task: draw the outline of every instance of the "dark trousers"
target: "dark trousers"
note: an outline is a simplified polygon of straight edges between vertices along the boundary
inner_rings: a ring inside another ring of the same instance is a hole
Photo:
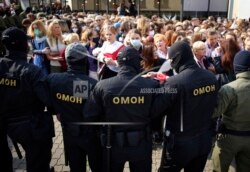
[[[102,161],[101,146],[98,136],[97,138],[97,133],[93,132],[89,132],[82,131],[79,135],[75,136],[73,135],[76,134],[71,132],[66,129],[64,129],[64,141],[67,155],[69,160],[69,164],[71,172],[86,172],[86,157],[88,157],[88,161],[90,168],[92,172],[101,172],[102,170]]]
[[[19,123],[15,124],[9,124],[8,127],[8,134],[11,138],[13,140],[19,143],[20,143],[24,150],[25,151],[26,159],[27,172],[48,172],[50,169],[51,152],[52,144],[52,137],[43,137],[43,135],[35,136],[33,136],[37,133],[34,133],[33,129],[30,124],[29,120],[28,122]]]
[[[207,159],[209,153],[211,149],[212,141],[211,131],[207,131],[192,137],[186,137],[188,136],[182,137],[174,136],[171,141],[167,140],[168,141],[163,144],[167,144],[168,158],[166,158],[166,163],[165,165],[167,168],[159,170],[161,172],[166,172],[164,171],[173,172],[180,172],[183,167],[185,172],[203,172]]]
[[[11,172],[13,171],[12,166],[12,155],[10,150],[8,146],[7,135],[6,131],[5,131],[3,126],[0,126],[0,153],[1,151],[0,160],[0,166],[3,170],[4,168],[6,172]],[[0,124],[0,125],[4,125],[2,124]]]
[[[111,168],[111,172],[123,172],[124,166],[127,160],[129,163],[129,167],[131,172],[151,172],[152,162],[152,141],[145,138],[136,146],[128,146],[124,145],[123,147],[117,146],[119,145],[114,144],[111,149],[111,163],[110,161]]]

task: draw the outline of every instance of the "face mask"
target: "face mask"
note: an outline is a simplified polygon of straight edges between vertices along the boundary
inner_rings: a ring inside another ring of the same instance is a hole
[[[119,41],[118,39],[119,42],[123,42],[123,37],[119,37]]]
[[[71,30],[75,33],[79,30],[76,28],[74,28]]]
[[[96,29],[98,31],[100,31],[100,27],[97,26]]]
[[[152,31],[149,31],[148,35],[152,37],[153,37],[155,33],[153,29]]]
[[[41,33],[39,29],[34,29],[34,32],[35,36],[40,36]]]
[[[137,39],[133,40],[131,40],[131,45],[137,50],[139,50],[142,45],[141,41]]]

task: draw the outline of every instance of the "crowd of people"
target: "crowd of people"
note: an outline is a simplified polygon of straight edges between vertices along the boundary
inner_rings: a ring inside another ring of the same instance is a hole
[[[25,150],[27,163],[27,170],[33,172],[44,172],[50,170],[49,164],[51,158],[52,138],[54,134],[53,127],[52,114],[56,114],[62,125],[65,152],[71,171],[86,171],[86,155],[92,172],[109,171],[117,172],[123,171],[124,163],[129,160],[130,171],[142,172],[151,171],[152,155],[152,141],[162,143],[164,147],[159,171],[178,171],[182,169],[194,172],[203,171],[208,155],[212,150],[213,171],[228,171],[231,161],[235,158],[237,171],[247,171],[250,167],[250,146],[250,125],[248,105],[250,101],[250,91],[249,87],[250,73],[250,22],[243,19],[230,19],[218,17],[196,18],[182,21],[172,20],[154,15],[150,18],[141,15],[136,17],[136,11],[131,13],[132,9],[125,8],[125,4],[121,4],[117,15],[100,14],[87,14],[83,12],[77,12],[49,15],[42,13],[34,14],[29,7],[19,15],[15,14],[10,7],[0,13],[0,29],[2,36],[0,66],[0,115],[1,143],[0,148],[2,153],[0,163],[12,172],[11,156],[7,142],[7,135],[15,142],[20,143]],[[97,125],[76,125],[82,122],[118,122],[122,124],[109,127],[101,127]],[[216,135],[215,147],[212,147],[212,138]],[[162,120],[167,115],[164,127],[162,131]]]

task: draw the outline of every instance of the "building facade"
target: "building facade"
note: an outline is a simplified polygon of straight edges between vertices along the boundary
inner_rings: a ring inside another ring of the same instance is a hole
[[[223,16],[227,17],[227,12],[230,5],[234,1],[241,1],[239,0],[132,0],[136,6],[139,13],[149,15],[153,14],[157,14],[162,15],[162,14],[169,15],[174,16],[172,15],[180,16],[182,11],[183,16],[197,17],[213,15],[214,16]],[[127,4],[128,0],[17,0],[24,3],[29,2],[30,6],[49,5],[59,3],[63,6],[68,5],[70,6],[72,10],[91,12],[98,13],[104,13],[109,12],[110,14],[117,12],[117,8],[122,1],[126,2]],[[10,1],[6,0],[4,1]],[[246,0],[241,0],[244,1]]]

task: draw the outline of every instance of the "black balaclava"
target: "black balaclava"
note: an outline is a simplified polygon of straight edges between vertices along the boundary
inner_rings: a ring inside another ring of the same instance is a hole
[[[174,43],[169,50],[169,58],[171,61],[171,67],[178,73],[185,69],[186,67],[191,65],[195,66],[195,65],[197,66],[195,62],[191,48],[186,42],[182,41],[177,41],[179,42]]]

